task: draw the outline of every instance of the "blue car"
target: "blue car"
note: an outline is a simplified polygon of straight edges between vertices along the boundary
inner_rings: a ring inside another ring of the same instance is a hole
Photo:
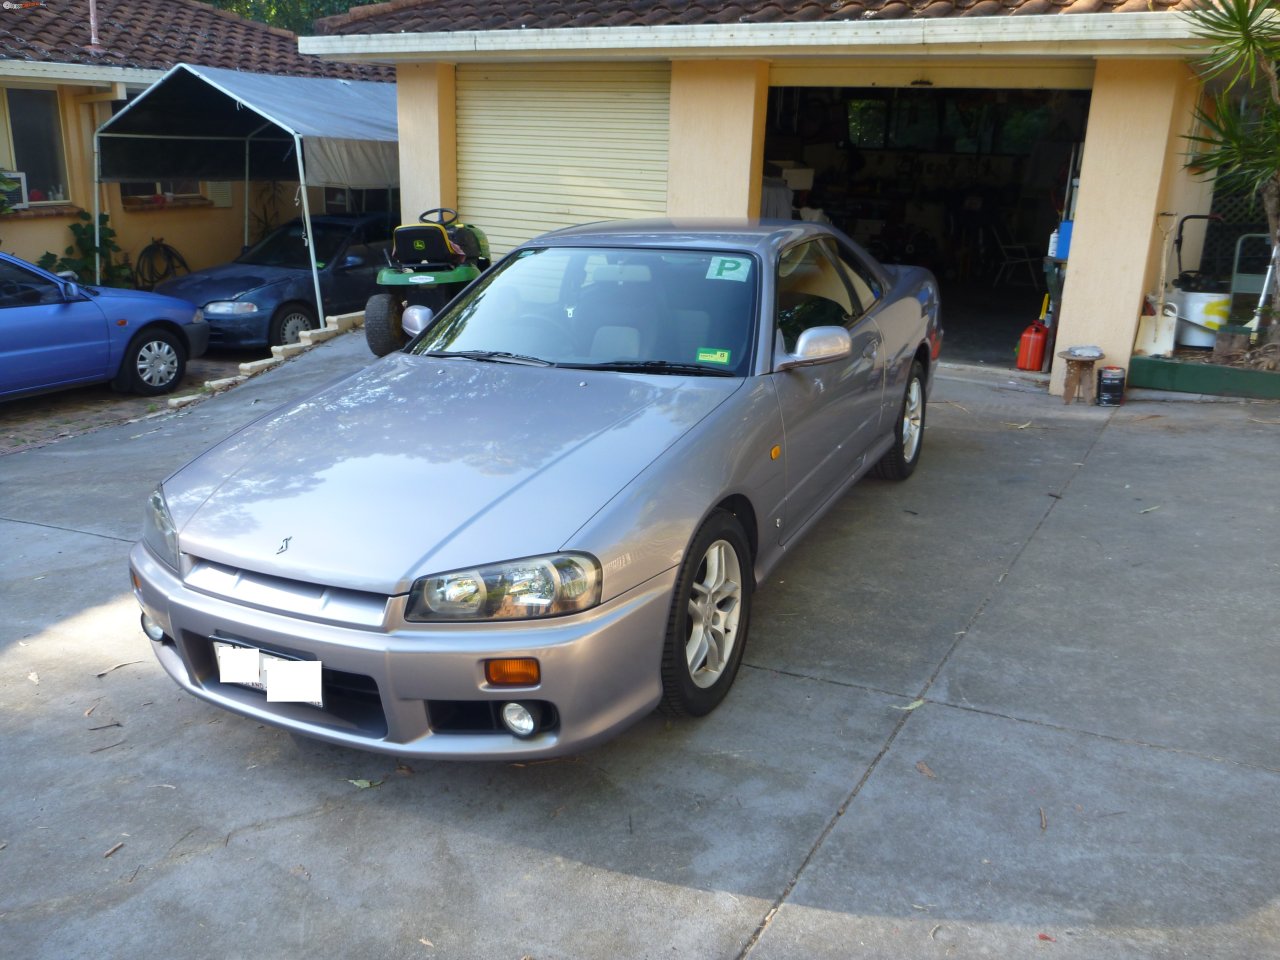
[[[209,342],[209,329],[199,309],[188,301],[152,293],[82,285],[53,275],[11,255],[0,253],[0,400],[109,380],[115,389],[153,396],[174,390],[181,381],[189,358],[202,356]]]
[[[161,284],[156,290],[200,304],[210,325],[212,344],[220,347],[257,348],[298,342],[302,331],[318,328],[318,313],[303,220],[295,220],[277,228],[231,263],[197,271]],[[376,276],[391,240],[388,213],[345,216],[319,216],[311,218],[324,312],[334,314],[362,309],[376,286]]]

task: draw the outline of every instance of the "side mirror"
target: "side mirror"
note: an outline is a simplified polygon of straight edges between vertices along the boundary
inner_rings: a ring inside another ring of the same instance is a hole
[[[798,367],[815,365],[849,357],[853,353],[852,339],[848,330],[838,326],[819,326],[804,330],[800,335],[793,353],[783,355],[775,363],[775,369],[780,371]]]
[[[347,254],[340,263],[338,269],[343,270],[348,270],[365,265],[365,259],[357,254]]]
[[[75,278],[75,274],[71,274],[71,279],[64,278],[62,285],[62,293],[64,302],[72,302],[87,299]],[[63,278],[63,273],[58,275]]]
[[[409,340],[415,337],[428,327],[434,317],[434,313],[429,307],[418,305],[412,305],[404,309],[401,322],[403,332]]]

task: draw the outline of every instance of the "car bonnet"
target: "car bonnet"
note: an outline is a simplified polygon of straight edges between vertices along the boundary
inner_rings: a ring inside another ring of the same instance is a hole
[[[349,379],[259,421],[187,466],[164,485],[184,552],[233,567],[319,584],[392,594],[405,592],[416,576],[556,551],[567,546],[573,534],[641,471],[745,382],[738,380],[559,369],[394,354]]]
[[[202,306],[212,301],[234,299],[248,292],[282,280],[304,275],[303,271],[289,268],[230,263],[200,271],[161,284],[157,289],[158,293],[191,301]]]

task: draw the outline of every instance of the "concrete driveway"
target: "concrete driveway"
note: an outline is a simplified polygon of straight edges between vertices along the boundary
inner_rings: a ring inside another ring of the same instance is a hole
[[[945,371],[935,391],[922,469],[905,485],[868,481],[856,487],[760,593],[745,665],[730,699],[704,722],[671,722],[654,715],[597,751],[534,765],[407,763],[305,742],[182,695],[151,657],[128,586],[126,556],[153,483],[252,416],[369,360],[360,335],[340,337],[231,391],[165,418],[113,427],[0,458],[0,756],[0,954],[28,958],[107,957],[740,958],[1256,958],[1280,953],[1280,644],[1277,640],[1280,407],[1254,404],[1133,403],[1115,410],[1066,405],[995,376],[977,382]]]

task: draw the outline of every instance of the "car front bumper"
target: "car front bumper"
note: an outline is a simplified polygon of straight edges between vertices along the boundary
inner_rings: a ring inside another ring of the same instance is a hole
[[[677,571],[671,570],[585,613],[540,621],[462,624],[428,624],[377,629],[306,619],[232,601],[193,589],[139,542],[129,555],[135,594],[145,613],[165,631],[162,640],[152,642],[153,652],[172,679],[193,695],[239,714],[335,744],[405,757],[498,760],[555,756],[579,750],[613,734],[651,711],[661,698],[660,655]],[[269,702],[261,691],[219,681],[212,640],[223,639],[294,659],[319,659],[323,666],[324,708],[297,702]],[[438,722],[438,704],[498,705],[513,701],[551,704],[558,719],[555,725],[524,740],[500,728],[490,731],[443,729]],[[535,657],[541,665],[541,681],[536,687],[496,688],[485,682],[484,660],[503,657]],[[400,623],[394,612],[388,612],[383,623]]]
[[[239,348],[264,347],[268,344],[268,329],[270,314],[261,312],[246,316],[205,315],[209,328],[209,345],[217,347]]]
[[[182,328],[188,346],[188,359],[195,359],[203,356],[206,352],[209,345],[211,332],[208,322],[186,323]]]

